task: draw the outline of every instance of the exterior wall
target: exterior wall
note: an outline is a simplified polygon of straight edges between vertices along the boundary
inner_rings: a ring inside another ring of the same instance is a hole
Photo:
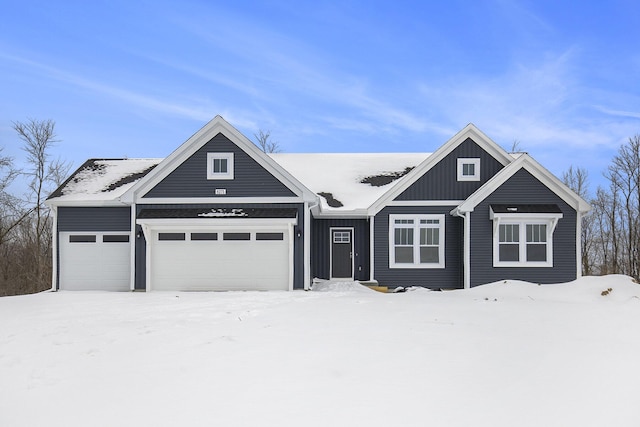
[[[475,286],[505,279],[523,280],[535,283],[556,283],[576,280],[576,211],[527,171],[520,170],[504,184],[477,206],[471,214],[470,238],[471,242],[471,262],[470,285]],[[536,267],[532,268],[514,267],[493,267],[493,222],[489,217],[489,204],[511,204],[557,204],[563,213],[563,217],[559,220],[553,235],[553,267]]]
[[[369,238],[370,233],[368,220],[364,219],[312,219],[311,228],[311,267],[312,277],[326,279],[330,279],[330,249],[331,245],[330,232],[330,227],[345,227],[354,229],[353,241],[354,259],[354,280],[369,280],[370,269]]]
[[[58,232],[71,231],[91,232],[116,231],[130,231],[131,227],[131,209],[128,207],[58,207]]]
[[[143,198],[206,197],[218,197],[222,199],[226,197],[293,197],[294,193],[225,136],[219,133],[189,158],[180,165],[163,180],[146,194]],[[234,153],[234,180],[207,180],[207,154],[211,152]],[[226,189],[226,195],[215,195],[215,189]]]
[[[464,200],[504,167],[494,158],[471,139],[467,139],[457,147],[448,155],[435,165],[413,184],[394,200]],[[480,181],[457,181],[457,158],[480,158]]]
[[[381,285],[390,287],[405,286],[421,286],[433,289],[456,289],[463,288],[462,263],[463,222],[461,218],[452,216],[450,212],[455,206],[411,207],[388,206],[375,216],[374,225],[374,277]],[[433,268],[429,269],[413,268],[389,268],[389,214],[445,214],[445,268]]]
[[[296,204],[235,204],[231,206],[222,204],[152,204],[136,205],[136,214],[138,215],[142,209],[165,209],[198,208],[211,209],[218,208],[296,208],[298,212],[297,224],[294,228],[294,257],[293,261],[294,271],[294,289],[304,289],[304,213],[304,204],[300,203]],[[136,254],[135,259],[136,270],[135,289],[145,290],[146,286],[146,242],[139,226],[137,228],[140,232],[141,237],[136,239]],[[296,236],[300,233],[300,237]]]

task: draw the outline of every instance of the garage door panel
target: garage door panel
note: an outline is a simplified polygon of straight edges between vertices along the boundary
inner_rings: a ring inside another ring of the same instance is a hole
[[[207,240],[190,241],[187,237],[186,241],[159,241],[155,233],[153,243],[151,264],[152,274],[152,289],[161,290],[270,290],[274,289],[285,290],[289,289],[289,243],[287,239],[271,241],[256,241],[256,232],[252,230],[250,240]],[[219,236],[231,233],[247,233],[247,230],[216,230]],[[277,232],[286,236],[286,230]]]
[[[121,240],[125,239],[121,236],[130,237],[125,233],[112,234],[100,233],[93,233],[84,235],[79,233],[60,233],[60,289],[67,290],[92,290],[125,291],[130,289],[130,259],[131,248],[129,242],[103,242],[103,236],[118,236]],[[94,242],[84,242],[81,240],[91,240],[87,238],[95,237]]]

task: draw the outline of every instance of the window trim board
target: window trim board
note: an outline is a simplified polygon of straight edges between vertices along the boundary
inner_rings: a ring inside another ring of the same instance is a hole
[[[389,221],[388,241],[389,245],[388,260],[389,269],[444,269],[446,264],[446,254],[445,250],[446,242],[446,229],[445,224],[446,218],[446,214],[389,214]],[[395,260],[395,233],[396,227],[395,220],[413,220],[413,223],[398,224],[399,228],[413,228],[413,240],[411,246],[413,249],[413,263],[397,263]],[[438,253],[439,263],[420,263],[420,249],[423,247],[435,247],[432,245],[421,245],[420,240],[420,228],[436,228],[439,230],[438,239]],[[421,224],[420,220],[439,220],[437,227],[432,226],[435,224]],[[429,225],[429,227],[424,227],[424,225]]]

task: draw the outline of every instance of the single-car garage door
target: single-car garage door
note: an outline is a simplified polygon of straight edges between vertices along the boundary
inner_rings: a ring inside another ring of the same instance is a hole
[[[288,290],[290,281],[291,257],[288,228],[266,229],[233,229],[181,230],[155,230],[151,233],[150,258],[151,281],[150,286],[153,290]]]
[[[59,288],[65,290],[94,290],[125,291],[130,290],[130,275],[131,261],[130,234],[126,232],[119,233],[109,232],[88,233],[84,232],[64,232],[59,235],[60,265]]]

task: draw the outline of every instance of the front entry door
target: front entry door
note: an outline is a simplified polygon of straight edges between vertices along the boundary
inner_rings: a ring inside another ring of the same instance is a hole
[[[331,248],[331,279],[348,279],[353,280],[353,228],[330,228]]]

